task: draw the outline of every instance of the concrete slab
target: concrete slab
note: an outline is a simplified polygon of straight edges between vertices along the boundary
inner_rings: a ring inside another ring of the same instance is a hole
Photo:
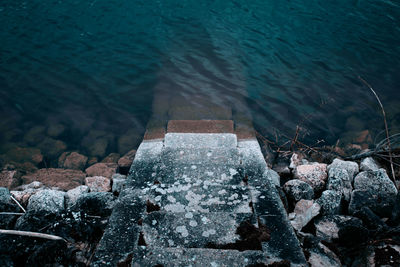
[[[147,215],[143,222],[142,230],[144,239],[147,245],[153,247],[177,247],[200,248],[204,248],[211,244],[220,245],[232,244],[241,239],[236,232],[242,222],[252,222],[253,218],[252,214],[244,213],[237,214],[224,212],[207,213],[193,212],[174,213],[155,211]]]
[[[132,263],[132,267],[144,267],[157,265],[167,267],[182,267],[191,266],[195,267],[216,266],[225,267],[260,266],[267,263],[266,258],[261,251],[245,251],[241,252],[236,250],[209,249],[201,248],[139,248],[135,254]]]
[[[235,134],[231,134],[227,133],[225,134],[205,133],[168,133],[165,135],[165,139],[164,143],[165,147],[182,148],[208,148],[212,147],[217,148],[235,148],[237,145],[237,139]]]
[[[150,202],[159,206],[161,211],[180,213],[181,212],[215,212],[252,213],[251,204],[251,197],[250,192],[247,186],[227,185],[222,185],[218,183],[213,183],[208,180],[204,180],[194,184],[177,182],[171,185],[160,184],[152,185],[149,190],[148,188],[142,190],[146,197]]]
[[[233,126],[233,120],[172,120],[168,122],[167,132],[170,133],[234,133]]]

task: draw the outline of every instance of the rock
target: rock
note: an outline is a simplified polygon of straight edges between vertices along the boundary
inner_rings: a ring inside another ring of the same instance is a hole
[[[394,205],[390,219],[391,224],[396,225],[400,224],[400,194],[398,191]]]
[[[351,131],[355,131],[363,129],[365,129],[365,122],[357,117],[356,116],[352,116],[348,118],[346,122],[346,129]]]
[[[44,185],[41,183],[37,181],[34,181],[34,182],[17,187],[16,189],[21,190],[23,191],[12,191],[10,192],[12,195],[21,205],[26,206],[27,206],[29,198],[34,194],[39,191],[44,189]]]
[[[310,255],[308,259],[308,263],[309,263],[311,267],[316,267],[325,266],[336,267],[334,266],[341,267],[342,265],[339,258],[330,250],[324,245],[320,242],[317,247],[318,248],[312,249],[309,253]]]
[[[296,168],[295,174],[295,177],[298,179],[303,181],[309,184],[314,190],[316,192],[323,190],[324,187],[326,182],[327,177],[326,168],[327,170],[327,165],[322,163],[314,163],[310,164],[300,165]]]
[[[115,174],[114,173],[112,180],[112,192],[117,194],[121,193],[123,189],[125,189],[127,181],[126,177],[125,175]]]
[[[365,131],[360,131],[355,134],[354,142],[359,143],[372,143],[372,139],[371,135],[370,135],[368,130],[363,130]]]
[[[118,140],[118,150],[120,154],[125,154],[129,151],[138,146],[138,145],[141,141],[143,137],[142,136],[138,134],[136,130],[128,130],[125,134],[120,136]]]
[[[383,230],[388,230],[388,226],[374,213],[367,207],[362,207],[361,209],[354,214],[354,216],[362,220],[364,224],[368,227],[368,229],[380,231]]]
[[[18,184],[18,180],[16,176],[17,171],[15,170],[4,170],[0,172],[0,187],[5,187],[9,189],[16,187]]]
[[[64,152],[60,157],[58,163],[59,161],[59,167],[61,168],[70,169],[83,170],[85,166],[88,159],[87,157],[76,152]]]
[[[49,187],[57,187],[63,190],[68,190],[76,187],[83,184],[86,174],[79,170],[63,169],[50,168],[46,169],[40,169],[35,172],[34,173],[22,176],[23,183],[30,183],[34,181],[38,181]]]
[[[91,193],[86,193],[80,196],[77,200],[75,204],[71,209],[75,211],[82,212],[81,211],[90,215],[101,216],[108,216],[110,215],[115,204],[116,199],[112,193],[108,192],[89,192]]]
[[[0,212],[15,212],[19,210],[19,208],[16,203],[12,201],[11,196],[11,195],[8,189],[3,187],[0,187]]]
[[[112,137],[104,131],[96,130],[91,130],[83,139],[81,145],[88,151],[91,156],[103,158],[109,146],[110,141],[112,141]]]
[[[118,165],[121,173],[126,174],[127,174],[135,157],[136,151],[137,150],[131,150],[128,152],[122,157],[118,160]]]
[[[87,172],[88,176],[102,176],[107,178],[111,178],[114,173],[116,173],[118,166],[117,164],[113,163],[97,163],[93,165],[86,169],[86,174]]]
[[[326,188],[329,190],[333,190],[338,192],[343,195],[346,201],[350,201],[351,194],[353,187],[352,189],[352,184],[351,179],[347,171],[346,170],[341,168],[335,167],[336,168],[331,168],[329,169],[328,182]]]
[[[79,197],[81,195],[89,192],[89,187],[84,185],[82,185],[67,191],[66,194],[66,198],[67,206],[70,207],[74,205]]]
[[[30,197],[28,204],[28,210],[40,211],[44,211],[48,213],[59,213],[63,211],[65,207],[65,192],[58,191],[45,189],[38,192]]]
[[[327,242],[332,242],[337,241],[341,244],[348,246],[361,243],[366,241],[368,237],[368,231],[363,225],[361,220],[357,218],[349,216],[335,215],[328,215],[330,216],[325,216],[315,222],[314,224],[316,228],[316,236]]]
[[[22,147],[16,147],[7,151],[5,155],[5,161],[8,162],[13,162],[22,163],[29,162],[35,165],[40,164],[43,160],[43,155],[41,154],[41,150],[36,148]]]
[[[91,166],[97,163],[98,163],[98,161],[97,157],[92,157],[88,160],[87,165],[90,166]]]
[[[354,180],[354,191],[352,192],[351,199],[349,206],[350,215],[365,206],[370,208],[375,213],[380,216],[386,217],[390,217],[392,209],[396,200],[397,190],[395,186],[386,173],[385,169],[380,169],[376,171],[364,171],[358,174]]]
[[[294,211],[294,212],[289,214],[289,219],[291,219],[291,223],[293,228],[298,231],[299,231],[306,225],[316,216],[319,214],[320,210],[320,206],[312,200],[300,200],[296,205]]]
[[[359,168],[357,163],[356,162],[348,161],[344,161],[337,158],[328,166],[328,172],[332,169],[338,168],[339,169],[345,170],[347,171],[352,183],[355,176],[359,171]]]
[[[323,190],[321,197],[316,201],[321,207],[321,214],[324,215],[333,215],[338,214],[340,213],[342,209],[341,205],[342,197],[342,193],[332,190],[325,190],[324,192]]]
[[[117,163],[120,158],[120,154],[116,153],[111,153],[100,162],[105,163]]]
[[[109,142],[107,138],[100,138],[96,140],[95,140],[93,144],[88,148],[89,153],[93,156],[97,156],[101,158],[104,157],[105,154],[107,150],[109,143]]]
[[[27,131],[24,137],[24,141],[33,146],[38,144],[40,142],[45,138],[45,127],[43,126],[36,126]]]
[[[289,168],[292,169],[296,169],[297,166],[304,164],[308,164],[308,161],[306,160],[304,155],[299,153],[293,153],[291,157],[290,162]]]
[[[43,153],[49,157],[53,158],[57,158],[60,154],[66,150],[67,146],[63,141],[52,139],[54,138],[46,137],[42,142],[37,145],[43,152]]]
[[[361,161],[360,166],[361,171],[376,171],[380,168],[376,161],[371,157],[367,157]]]
[[[89,188],[91,192],[107,192],[111,190],[111,186],[110,179],[100,176],[94,176],[92,177],[88,177],[85,179],[85,183]]]
[[[283,187],[283,188],[289,199],[293,200],[296,202],[300,201],[302,199],[310,200],[313,199],[314,195],[313,188],[307,183],[303,181],[294,179],[296,180],[291,180],[285,183]]]
[[[47,129],[47,135],[51,137],[56,138],[63,134],[65,130],[65,126],[61,124],[51,124]]]

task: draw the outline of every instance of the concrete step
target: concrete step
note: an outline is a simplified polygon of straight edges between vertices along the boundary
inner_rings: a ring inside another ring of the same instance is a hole
[[[146,201],[150,201],[153,205],[157,205],[161,211],[174,212],[222,212],[245,213],[252,213],[251,204],[251,196],[250,191],[247,186],[229,185],[222,185],[218,183],[214,183],[207,180],[201,181],[200,179],[197,184],[175,182],[175,183],[171,185],[159,184],[153,185],[149,188],[142,190],[146,197]]]
[[[161,266],[168,267],[176,267],[191,266],[196,267],[218,266],[222,267],[249,266],[262,266],[262,264],[266,264],[268,261],[265,255],[260,251],[245,251],[241,252],[236,250],[208,249],[200,248],[161,248],[155,247],[153,248],[142,248],[135,251],[132,262],[133,267]]]
[[[166,165],[177,166],[189,164],[204,165],[238,165],[240,162],[238,148],[186,148],[188,147],[181,148],[177,148],[165,147],[162,152],[162,162]]]
[[[215,246],[221,247],[226,246],[234,246],[241,238],[238,232],[239,227],[245,225],[252,225],[254,216],[250,213],[239,213],[237,214],[225,212],[212,212],[206,213],[194,212],[172,213],[161,211],[150,212],[144,219],[142,226],[142,235],[147,246],[156,247],[176,247],[203,248]]]
[[[235,134],[229,133],[166,133],[164,141],[164,147],[181,148],[233,148],[237,147],[237,139]]]

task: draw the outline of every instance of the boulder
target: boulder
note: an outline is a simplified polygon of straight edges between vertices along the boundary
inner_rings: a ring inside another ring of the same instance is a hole
[[[124,134],[119,137],[118,142],[118,150],[120,154],[125,154],[129,151],[138,146],[141,141],[143,137],[139,134],[138,135],[137,130],[133,129],[134,130],[129,130]]]
[[[327,170],[327,165],[322,163],[313,163],[309,164],[301,165],[297,166],[295,173],[295,178],[296,178],[303,181],[307,183],[312,187],[315,192],[321,191],[324,189],[327,177],[326,168]]]
[[[368,231],[363,225],[361,220],[357,218],[349,216],[337,215],[328,215],[330,216],[325,216],[320,219],[316,220],[314,224],[316,229],[316,236],[327,242],[332,242],[336,241],[343,245],[348,246],[359,244],[366,241],[368,237]]]
[[[366,157],[368,158],[365,158],[361,161],[360,166],[361,171],[376,171],[380,169],[380,168],[377,162],[371,157]]]
[[[369,229],[377,231],[386,230],[388,230],[388,227],[382,219],[380,218],[367,207],[362,207],[360,210],[355,213],[354,212],[354,216],[362,220],[364,225]]]
[[[331,171],[329,170],[337,168],[339,169],[346,170],[348,173],[351,181],[352,183],[355,176],[359,171],[359,167],[357,163],[356,162],[348,161],[344,161],[337,158],[333,160],[333,161],[328,167],[328,171]]]
[[[349,174],[345,169],[337,168],[329,168],[329,173],[327,185],[326,189],[336,191],[343,195],[346,201],[350,201],[351,193],[353,188],[352,187],[352,179],[351,179]]]
[[[17,172],[16,170],[4,170],[0,172],[0,187],[5,187],[9,189],[16,187],[18,184],[18,180],[16,176]]]
[[[42,142],[37,145],[45,155],[51,158],[57,158],[60,154],[66,150],[67,146],[63,141],[54,139],[49,137],[46,137]]]
[[[117,194],[121,193],[123,189],[125,189],[127,181],[126,176],[124,175],[118,174],[114,174],[112,177],[112,192]]]
[[[34,181],[38,181],[49,187],[56,187],[62,190],[68,190],[76,187],[83,184],[86,174],[79,170],[63,169],[50,168],[46,169],[40,169],[35,172],[34,173],[22,176],[23,183],[30,183]]]
[[[83,138],[81,145],[88,151],[91,156],[103,158],[104,157],[108,147],[109,147],[109,141],[111,140],[111,136],[104,131],[98,130],[90,130],[88,134]]]
[[[8,189],[3,187],[0,187],[0,212],[14,212],[19,211],[19,208],[15,202],[11,199],[11,195]]]
[[[350,215],[354,213],[358,210],[365,206],[370,208],[376,214],[383,217],[390,217],[396,199],[397,191],[395,186],[388,176],[384,169],[380,169],[376,171],[364,171],[358,174],[354,180],[354,191],[352,192],[351,199],[349,206]]]
[[[60,168],[71,169],[82,170],[85,168],[88,158],[85,156],[76,152],[64,152],[59,158],[59,159],[58,163]]]
[[[17,187],[16,189],[22,191],[12,191],[10,192],[11,194],[21,205],[26,206],[28,205],[29,198],[34,194],[39,191],[44,189],[44,185],[40,182],[34,181],[34,182]]]
[[[22,163],[29,162],[35,165],[40,164],[43,160],[43,156],[40,149],[28,147],[15,147],[7,151],[4,158],[5,162],[13,162]]]
[[[39,211],[44,211],[48,213],[53,213],[53,214],[62,212],[65,208],[65,192],[54,190],[45,189],[38,192],[30,197],[28,204],[28,210]]]
[[[70,207],[74,205],[79,197],[81,195],[89,192],[89,187],[84,185],[82,185],[67,191],[66,194],[66,198],[67,206]]]
[[[94,176],[92,177],[86,177],[85,179],[85,183],[89,188],[91,192],[106,192],[111,191],[111,186],[110,179],[100,176]]]
[[[118,164],[120,172],[124,174],[127,174],[135,157],[136,151],[137,150],[131,150],[128,152],[122,157],[118,160]]]
[[[97,163],[93,165],[86,169],[86,174],[87,172],[88,176],[102,176],[110,179],[111,178],[113,174],[115,174],[118,168],[118,165],[115,163]]]
[[[34,126],[25,133],[23,140],[30,145],[35,146],[45,138],[45,129],[47,129],[43,126]]]
[[[284,184],[283,189],[287,195],[290,200],[294,200],[296,202],[300,201],[302,199],[310,200],[313,199],[314,195],[313,189],[309,184],[305,182],[300,180],[295,179],[289,181]]]
[[[71,209],[78,212],[83,212],[89,215],[100,216],[108,216],[110,215],[115,204],[116,200],[115,196],[109,192],[91,192],[80,195]]]
[[[62,124],[56,123],[58,124],[50,124],[47,129],[47,135],[51,137],[56,138],[63,134],[65,130],[65,126]]]
[[[339,258],[329,249],[324,245],[320,242],[317,247],[309,251],[309,255],[308,262],[310,265],[312,267],[328,266],[333,267],[341,267],[342,265]]]
[[[294,212],[289,214],[289,218],[293,228],[298,231],[299,231],[310,222],[313,218],[319,214],[320,210],[320,206],[312,200],[300,200],[296,205],[294,211]]]
[[[321,214],[324,215],[331,215],[338,214],[341,212],[342,208],[341,204],[342,198],[342,193],[332,190],[325,190],[324,192],[323,190],[321,197],[316,201],[321,207]]]
[[[101,162],[104,163],[117,163],[120,158],[120,154],[116,153],[110,153],[109,155],[104,158]]]
[[[101,158],[105,156],[107,149],[109,145],[109,142],[107,138],[98,138],[100,139],[96,139],[93,144],[89,146],[88,150],[90,155],[99,157]]]

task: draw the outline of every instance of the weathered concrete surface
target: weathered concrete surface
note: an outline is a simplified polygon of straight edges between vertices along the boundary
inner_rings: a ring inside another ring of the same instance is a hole
[[[236,134],[228,133],[166,133],[165,138],[143,142],[138,149],[127,179],[127,188],[122,193],[119,201],[111,216],[108,228],[103,237],[96,252],[93,266],[101,266],[123,264],[132,264],[132,266],[153,266],[159,264],[166,266],[243,266],[255,264],[268,264],[285,260],[290,261],[292,266],[305,266],[306,262],[298,241],[290,225],[275,186],[279,184],[279,176],[267,167],[256,139],[237,140]],[[180,122],[174,122],[173,129],[178,126],[186,130],[191,127]],[[195,123],[197,132],[199,123]]]

